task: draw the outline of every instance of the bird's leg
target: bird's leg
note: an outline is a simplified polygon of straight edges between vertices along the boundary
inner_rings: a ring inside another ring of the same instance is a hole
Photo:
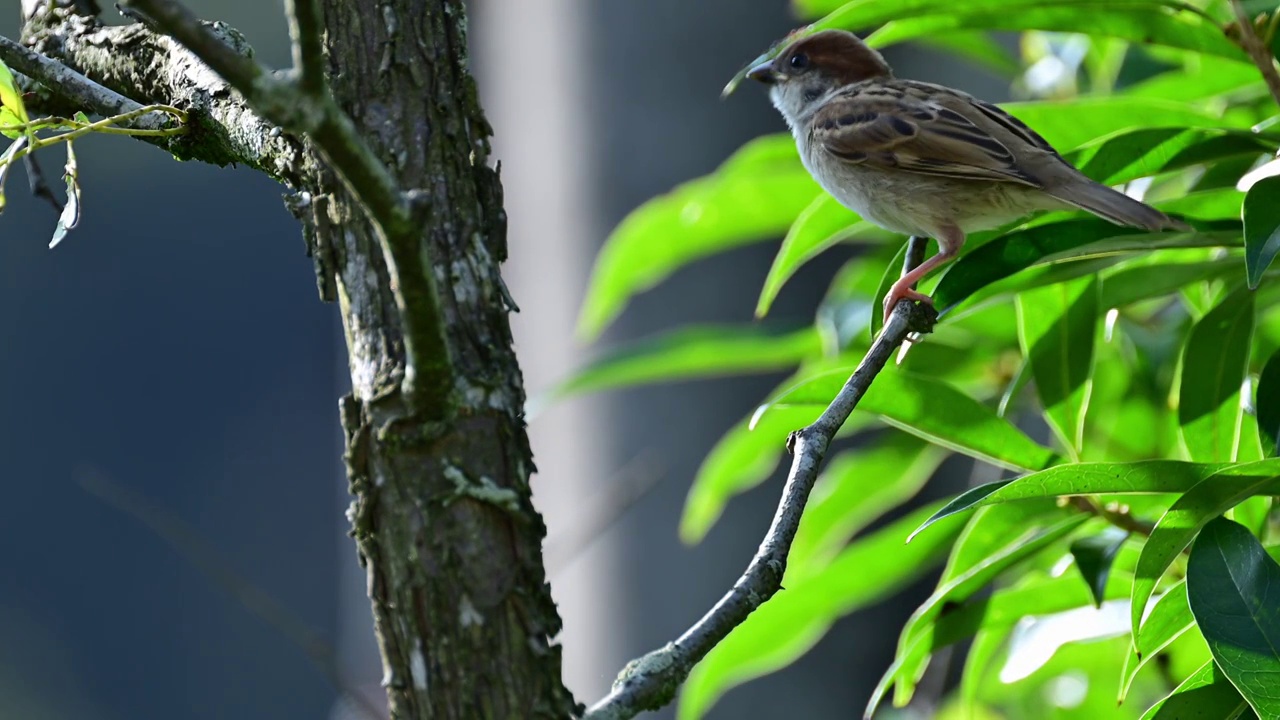
[[[904,274],[891,286],[884,300],[884,320],[886,324],[893,309],[899,301],[905,299],[933,304],[932,298],[914,289],[915,284],[935,268],[952,260],[963,245],[965,237],[962,231],[954,227],[944,227],[935,236],[939,244],[939,253]]]

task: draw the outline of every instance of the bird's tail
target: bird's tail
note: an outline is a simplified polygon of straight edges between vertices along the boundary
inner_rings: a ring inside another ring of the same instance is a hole
[[[1171,218],[1159,211],[1114,189],[1090,180],[1082,179],[1047,191],[1051,196],[1119,225],[1137,227],[1153,231],[1166,230],[1188,231],[1193,229],[1182,221]]]

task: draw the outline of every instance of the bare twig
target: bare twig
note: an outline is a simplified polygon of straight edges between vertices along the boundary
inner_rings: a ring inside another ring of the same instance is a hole
[[[214,583],[224,589],[246,609],[279,631],[295,645],[326,675],[335,689],[351,697],[361,712],[371,720],[386,716],[368,698],[348,681],[338,665],[334,649],[321,635],[267,593],[244,577],[188,524],[171,511],[116,483],[97,471],[89,470],[80,475],[79,482],[82,488],[105,503],[139,521],[171,546]]]
[[[155,26],[190,50],[244,96],[249,105],[263,117],[293,132],[306,135],[365,209],[375,225],[401,320],[406,359],[402,390],[409,403],[432,419],[444,419],[451,412],[452,364],[443,329],[443,315],[426,244],[420,234],[421,203],[411,203],[385,164],[380,161],[348,116],[327,92],[316,95],[306,92],[296,78],[278,75],[231,47],[175,0],[128,0],[122,4],[142,12],[154,22]],[[289,20],[299,30],[318,29],[313,0],[298,0],[294,9],[303,8],[303,17]],[[319,39],[298,38],[302,55]]]
[[[646,450],[631,460],[606,481],[602,500],[587,501],[585,510],[579,509],[574,514],[578,521],[558,534],[549,535],[544,542],[544,562],[548,569],[548,576],[552,578],[569,566],[579,555],[587,550],[621,518],[660,485],[666,475],[654,453]]]
[[[1071,506],[1085,513],[1093,515],[1105,520],[1115,527],[1130,533],[1149,537],[1154,529],[1154,524],[1134,517],[1127,506],[1118,504],[1113,504],[1102,505],[1092,498],[1087,496],[1071,496],[1065,501]]]
[[[6,37],[0,36],[0,59],[11,68],[31,78],[79,109],[105,116],[123,115],[138,110],[142,105],[99,84],[61,63],[40,54]],[[170,117],[162,113],[151,113],[138,118],[131,123],[133,128],[149,130],[161,130],[170,126]]]
[[[239,53],[214,33],[182,4],[168,0],[124,0],[121,4],[127,8],[137,10],[150,19],[154,27],[168,35],[189,49],[220,76],[243,94],[252,104],[272,94],[280,94],[287,83],[274,81],[269,71],[251,58]],[[264,116],[274,120],[270,113],[262,112]]]
[[[55,194],[47,183],[42,170],[36,160],[34,155],[28,154],[22,158],[28,180],[30,191],[34,197],[46,200],[54,209],[57,214],[62,212],[64,204]]]
[[[286,9],[289,21],[294,67],[302,91],[313,96],[322,96],[327,92],[324,70],[324,48],[322,38],[322,24],[321,12],[317,0],[287,0]]]
[[[1274,58],[1257,34],[1252,21],[1248,16],[1241,0],[1231,0],[1231,4],[1235,14],[1239,28],[1239,42],[1261,73],[1275,102],[1280,105],[1280,75],[1277,71]]]
[[[833,401],[814,423],[791,434],[787,447],[793,454],[793,462],[772,524],[746,570],[716,605],[675,641],[627,664],[608,695],[588,710],[583,720],[628,720],[643,711],[659,709],[669,703],[696,663],[754,611],[780,589],[789,551],[806,504],[830,442],[898,347],[911,332],[928,332],[936,316],[930,307],[904,300],[898,303],[876,341]],[[912,237],[907,254],[907,268],[912,268],[923,258],[926,238]]]

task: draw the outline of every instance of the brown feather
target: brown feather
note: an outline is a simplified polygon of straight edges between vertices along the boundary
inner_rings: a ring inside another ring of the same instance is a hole
[[[819,67],[841,86],[877,77],[892,77],[892,70],[880,53],[868,47],[849,32],[826,30],[814,34],[797,41],[778,57],[775,66],[784,73],[789,66],[791,58],[797,54],[805,54],[814,67]]]
[[[887,79],[853,86],[829,101],[815,115],[810,125],[813,140],[830,153],[845,160],[882,168],[896,168],[911,172],[955,178],[1018,183],[1040,189],[1042,183],[1019,167],[1016,157],[1006,145],[961,113],[935,103],[913,91],[911,84]]]

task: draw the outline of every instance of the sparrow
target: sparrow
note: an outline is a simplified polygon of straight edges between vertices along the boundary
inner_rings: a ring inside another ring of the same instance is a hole
[[[882,56],[849,31],[825,30],[795,39],[774,57],[750,68],[745,76],[769,86],[770,98],[792,131],[804,166],[825,191],[864,219],[890,231],[936,239],[940,252],[898,279],[885,297],[885,321],[899,300],[933,301],[912,287],[934,269],[956,257],[969,233],[998,227],[1037,211],[1080,208],[1115,224],[1151,230],[1191,230],[1185,224],[1125,194],[1087,178],[1032,129],[997,106],[946,86],[897,78]]]

